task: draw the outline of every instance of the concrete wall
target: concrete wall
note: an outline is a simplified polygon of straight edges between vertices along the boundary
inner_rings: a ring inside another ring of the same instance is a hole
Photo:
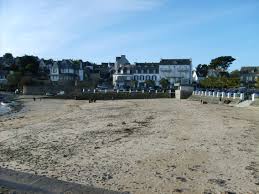
[[[176,90],[175,93],[175,98],[178,99],[185,99],[189,98],[192,94],[194,89],[192,86],[180,86],[179,90]]]
[[[26,95],[44,95],[48,92],[49,93],[56,93],[60,91],[65,91],[65,93],[69,93],[74,91],[75,88],[74,85],[54,85],[48,84],[50,85],[36,86],[23,86],[23,94]]]
[[[26,95],[44,95],[49,89],[48,87],[44,86],[23,86],[23,94]]]

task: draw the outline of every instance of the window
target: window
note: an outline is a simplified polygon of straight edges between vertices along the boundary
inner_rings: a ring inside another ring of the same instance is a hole
[[[150,80],[150,76],[148,74],[146,77],[146,80]]]
[[[156,75],[153,75],[152,78],[152,80],[156,81],[157,79]]]

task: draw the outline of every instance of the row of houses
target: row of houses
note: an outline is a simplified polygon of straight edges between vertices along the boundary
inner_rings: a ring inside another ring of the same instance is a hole
[[[153,82],[155,86],[160,86],[160,81],[164,79],[168,80],[171,88],[175,85],[190,85],[194,82],[198,82],[205,78],[199,76],[195,70],[192,70],[192,59],[162,59],[157,62],[147,62],[139,63],[141,62],[130,63],[124,54],[115,58],[115,62],[109,63],[103,63],[99,65],[81,60],[73,61],[75,60],[63,60],[59,61],[39,59],[36,57],[39,63],[39,71],[45,73],[50,81],[54,83],[64,83],[70,82],[75,83],[75,81],[87,82],[91,78],[95,78],[98,80],[110,82],[115,89],[124,89],[132,86],[133,82],[138,88],[146,87],[146,83],[149,81]],[[254,83],[259,76],[259,67],[242,67],[240,71],[240,79],[242,84],[250,83]],[[8,60],[0,57],[0,65],[7,67],[19,63],[19,58],[12,59],[9,55]],[[9,71],[0,69],[0,84],[7,84],[7,76],[10,72]],[[214,70],[209,70],[208,76],[217,77],[221,73]]]
[[[106,78],[106,80],[110,80],[111,84],[113,84],[114,88],[125,88],[130,87],[131,81],[135,81],[137,83],[137,87],[145,87],[145,82],[148,80],[152,80],[156,86],[160,86],[160,80],[164,78],[168,80],[171,86],[177,83],[179,84],[186,85],[191,84],[192,80],[191,73],[192,67],[192,63],[191,59],[161,59],[160,62],[155,62],[135,63],[131,64],[127,59],[125,55],[121,55],[120,57],[116,57],[115,63],[103,63],[99,65],[87,62],[83,62],[82,60],[75,61],[71,60],[65,60],[57,61],[51,60],[37,59],[39,62],[39,72],[44,72],[47,76],[50,81],[54,83],[63,83],[79,81],[83,82],[89,80],[89,77],[95,77],[91,75],[99,75],[99,78]],[[18,64],[18,60],[14,59],[9,59],[5,66],[10,66],[14,63]],[[7,74],[6,72],[0,72],[2,74],[0,76],[1,80],[6,80]]]
[[[113,75],[113,83],[114,87],[118,89],[123,88],[130,87],[133,80],[137,83],[137,87],[145,87],[146,81],[151,80],[154,82],[155,86],[160,86],[160,80],[164,78],[168,80],[170,84],[170,86],[174,86],[175,84],[188,85],[192,83],[192,59],[161,59],[160,62],[152,62],[138,63],[130,64],[125,55],[121,55],[120,57],[116,57],[115,68],[115,72]]]

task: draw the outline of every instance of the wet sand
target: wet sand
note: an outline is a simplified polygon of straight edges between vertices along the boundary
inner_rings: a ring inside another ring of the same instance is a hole
[[[118,191],[128,191],[135,193],[215,193],[223,192],[250,193],[259,192],[258,153],[259,143],[259,111],[258,107],[241,108],[211,104],[202,105],[198,102],[185,100],[167,99],[131,100],[115,101],[98,101],[90,104],[86,101],[64,100],[53,100],[45,99],[40,101],[24,100],[24,107],[21,112],[0,117],[0,166],[6,168],[54,178],[61,180]]]

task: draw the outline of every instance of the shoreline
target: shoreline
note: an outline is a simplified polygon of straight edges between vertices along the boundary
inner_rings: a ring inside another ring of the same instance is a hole
[[[23,103],[19,98],[19,96],[15,96],[14,94],[10,93],[1,93],[0,91],[0,108],[2,111],[0,110],[0,116],[10,115],[11,114],[19,112],[23,107]]]

